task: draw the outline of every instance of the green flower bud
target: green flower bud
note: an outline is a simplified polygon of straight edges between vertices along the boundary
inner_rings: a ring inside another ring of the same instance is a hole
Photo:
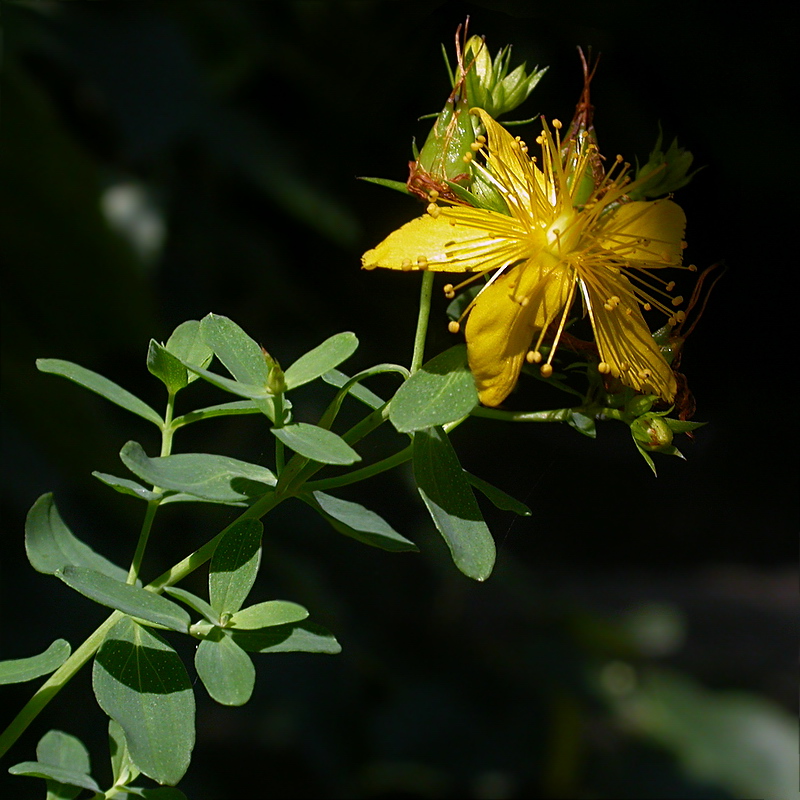
[[[465,43],[463,55],[463,71],[461,65],[455,76],[454,85],[464,79],[466,93],[471,107],[479,107],[495,118],[514,109],[526,100],[548,68],[539,69],[535,67],[530,73],[526,73],[525,64],[521,64],[509,73],[511,50],[510,46],[504,47],[492,61],[483,37],[473,36]]]
[[[639,417],[649,412],[658,396],[650,395],[646,395],[636,394],[626,405],[626,411],[634,417]]]
[[[268,392],[273,395],[277,395],[285,393],[287,388],[283,371],[277,361],[274,360],[268,376],[266,386]]]
[[[639,447],[651,451],[664,451],[672,445],[673,432],[662,416],[655,413],[647,413],[634,420],[630,427],[632,435]]]
[[[660,130],[657,142],[646,163],[641,166],[637,166],[636,178],[628,194],[632,199],[637,200],[660,197],[675,191],[688,183],[696,172],[689,173],[693,158],[691,152],[679,147],[675,138],[665,153],[661,150],[663,134]]]

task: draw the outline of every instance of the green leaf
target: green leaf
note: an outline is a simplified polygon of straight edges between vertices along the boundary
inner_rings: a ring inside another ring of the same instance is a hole
[[[341,652],[341,647],[333,635],[323,627],[306,620],[300,623],[265,628],[257,630],[231,630],[230,635],[245,651],[263,653],[296,652],[305,652],[327,654],[337,654]]]
[[[262,349],[257,342],[248,336],[235,322],[224,316],[209,314],[200,321],[200,330],[203,341],[212,348],[216,356],[238,382],[265,388],[269,373],[269,366]]]
[[[482,582],[491,574],[495,559],[495,544],[484,521],[465,474],[447,437],[439,427],[416,432],[414,439],[413,466],[418,489],[437,528],[445,540],[450,550],[455,564],[462,573]]]
[[[511,511],[521,516],[531,516],[532,512],[526,505],[509,495],[505,492],[483,480],[465,470],[464,472],[468,481],[473,487],[477,489],[496,507],[502,510]]]
[[[126,794],[144,798],[144,800],[188,800],[186,795],[178,789],[173,787],[164,787],[148,788],[132,786],[126,786],[125,789]]]
[[[85,567],[66,566],[55,574],[72,588],[100,604],[153,623],[158,624],[179,632],[188,632],[190,621],[189,615],[183,608],[163,597],[140,587],[127,584]]]
[[[351,332],[343,332],[329,338],[318,346],[302,356],[285,370],[285,380],[288,391],[316,379],[337,366],[352,355],[358,347],[358,338]]]
[[[112,381],[92,371],[71,362],[58,359],[37,359],[36,366],[41,372],[59,375],[68,379],[102,396],[108,400],[138,415],[160,427],[164,424],[158,413],[143,401]]]
[[[181,361],[164,347],[153,339],[150,339],[147,357],[147,370],[164,383],[169,393],[173,395],[189,384],[189,374],[194,380],[197,376],[193,373],[189,373]]]
[[[0,661],[0,685],[30,681],[53,672],[64,663],[71,653],[71,647],[65,639],[57,639],[42,653],[30,657]]]
[[[576,411],[573,411],[566,420],[568,425],[580,433],[590,438],[596,438],[596,425],[594,417],[586,415]]]
[[[147,482],[165,489],[186,493],[208,500],[222,502],[249,500],[262,495],[275,485],[276,479],[270,470],[262,466],[215,454],[180,454],[163,457],[149,458],[138,443],[132,441],[125,444],[120,453],[121,460],[135,474]]]
[[[233,614],[229,622],[230,628],[250,630],[287,624],[302,621],[308,617],[308,611],[298,604],[288,601],[275,600],[258,603],[240,610]]]
[[[209,364],[213,357],[213,351],[203,338],[200,322],[196,320],[189,320],[179,325],[169,338],[166,344],[166,350],[182,362],[192,364],[204,368]],[[198,376],[190,372],[186,375],[189,383],[195,380]]]
[[[217,612],[203,599],[189,591],[179,587],[173,586],[169,586],[164,589],[165,593],[181,601],[204,617],[210,622],[218,625],[220,621]]]
[[[27,761],[16,764],[8,769],[9,773],[15,775],[37,777],[45,779],[70,786],[78,787],[100,793],[100,788],[91,777],[76,770],[31,761]],[[78,792],[66,795],[57,795],[64,797],[76,796]]]
[[[224,416],[261,413],[261,408],[251,400],[244,401],[234,401],[226,403],[214,405],[193,411],[187,413],[173,420],[173,427],[176,428],[198,421]]]
[[[357,452],[352,448],[340,437],[331,431],[306,423],[299,422],[279,428],[271,428],[271,432],[290,449],[299,454],[315,461],[327,464],[348,465],[361,460]]]
[[[195,705],[190,678],[178,655],[160,636],[129,618],[124,618],[112,628],[95,657],[92,678],[95,695],[101,708],[122,727],[133,762],[141,772],[160,783],[177,784],[188,768],[195,739],[194,723]]]
[[[209,597],[211,606],[217,614],[236,612],[240,609],[253,586],[260,563],[263,526],[258,520],[244,519],[233,524],[218,544],[211,559],[209,574]]]
[[[301,499],[313,507],[339,532],[364,543],[394,552],[419,550],[415,544],[397,532],[381,516],[359,504],[335,497],[316,490],[311,496],[302,494]]]
[[[90,773],[91,769],[89,753],[85,745],[76,737],[57,730],[51,730],[42,737],[37,745],[36,751],[38,762],[50,768],[65,770],[81,779],[85,777],[91,781]],[[59,781],[47,780],[47,800],[71,800],[79,795],[84,787],[71,782],[67,783]]]
[[[68,565],[87,567],[124,582],[127,577],[127,572],[97,553],[73,535],[60,516],[53,500],[52,494],[48,493],[38,498],[28,513],[25,528],[25,546],[28,558],[34,569],[45,574],[52,574]]]
[[[131,496],[150,502],[159,499],[162,495],[152,491],[132,480],[118,477],[105,473],[94,471],[92,475],[121,494],[125,494]]]
[[[109,719],[108,731],[109,735],[109,747],[111,759],[113,781],[114,785],[126,785],[137,778],[140,772],[132,761],[123,730],[115,720]]]
[[[667,417],[663,417],[663,420],[674,433],[683,433],[695,430],[707,424],[706,422],[695,422],[672,419]]]
[[[359,176],[358,179],[361,180],[386,187],[400,192],[407,195],[411,194],[406,183],[400,181],[388,179],[369,177]]]
[[[448,349],[425,364],[404,383],[391,401],[389,419],[400,433],[406,433],[459,420],[468,415],[478,404],[478,396],[474,380],[467,363],[466,346],[462,344]]]
[[[255,681],[255,668],[249,656],[232,638],[225,634],[217,627],[209,637],[202,640],[197,648],[195,656],[195,665],[198,675],[212,698],[223,705],[238,706],[245,704],[251,697]]]

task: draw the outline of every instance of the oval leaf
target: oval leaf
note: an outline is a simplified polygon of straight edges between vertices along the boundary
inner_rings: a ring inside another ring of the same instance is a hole
[[[138,443],[130,441],[121,449],[120,458],[127,467],[140,478],[161,488],[190,494],[210,501],[225,502],[248,500],[262,495],[277,483],[275,477],[270,470],[262,466],[215,454],[180,454],[163,457],[150,458]]]
[[[306,423],[295,423],[279,428],[271,428],[272,433],[289,448],[299,454],[317,462],[329,464],[349,465],[362,459],[357,452],[352,448],[340,437],[331,431]]]
[[[189,320],[179,325],[169,338],[165,346],[167,351],[182,362],[193,364],[203,368],[207,366],[213,357],[213,349],[203,340],[200,323],[196,320]],[[187,378],[189,384],[198,377],[189,371]]]
[[[146,488],[137,482],[127,479],[118,477],[105,473],[94,471],[92,475],[121,494],[125,494],[131,496],[150,502],[158,499],[163,496]]]
[[[68,379],[100,395],[106,399],[133,413],[138,415],[160,427],[163,425],[163,421],[157,412],[143,401],[117,384],[97,373],[68,361],[57,359],[37,359],[36,366],[42,372],[59,375]]]
[[[37,655],[25,658],[7,660],[0,662],[0,684],[5,684],[26,682],[51,673],[63,664],[71,653],[71,647],[65,639],[57,639],[43,652]]]
[[[359,504],[316,491],[313,495],[313,502],[307,495],[301,498],[318,510],[321,515],[338,531],[359,541],[390,551],[418,551],[416,545],[395,531],[382,517]]]
[[[358,348],[358,340],[353,332],[344,332],[331,337],[315,348],[302,356],[284,371],[287,390],[293,389],[317,378],[336,367],[350,356]]]
[[[174,785],[181,779],[189,765],[195,738],[194,720],[195,706],[190,678],[178,655],[161,637],[129,618],[124,618],[114,626],[95,657],[92,678],[95,695],[101,708],[122,727],[132,760],[141,772],[160,783]]]
[[[99,793],[100,789],[96,782],[88,775],[72,769],[44,764],[40,762],[27,761],[20,763],[9,768],[9,773],[15,775],[37,777],[67,785],[84,788]]]
[[[194,373],[189,373],[183,363],[171,353],[162,345],[151,338],[148,350],[146,365],[149,372],[162,381],[170,394],[174,394],[189,384],[189,375],[191,374],[193,379],[197,377]]]
[[[260,562],[263,525],[256,519],[246,519],[234,523],[222,538],[215,550],[211,560],[209,572],[209,595],[211,607],[219,614],[236,612],[240,609],[254,584]]]
[[[494,541],[484,521],[467,479],[448,438],[439,427],[416,432],[414,436],[413,467],[418,490],[434,522],[450,549],[454,562],[460,571],[469,577],[482,581],[490,575],[494,565],[496,552]]]
[[[410,432],[459,420],[468,415],[478,404],[478,396],[474,380],[467,363],[466,345],[457,345],[440,354],[425,364],[404,383],[391,401],[389,417],[398,432]]]
[[[211,348],[218,359],[239,382],[261,387],[266,386],[269,370],[268,363],[262,350],[258,343],[245,333],[243,329],[227,317],[209,313],[200,323],[200,331],[204,342]]]
[[[337,654],[341,652],[341,647],[335,637],[323,627],[306,620],[300,623],[273,627],[250,631],[246,630],[241,631],[231,630],[231,636],[242,648],[250,652],[266,653],[289,652],[306,652],[326,654]]]
[[[158,624],[180,632],[187,632],[191,621],[188,612],[168,599],[140,587],[127,584],[111,578],[93,570],[81,567],[66,566],[60,571],[56,573],[67,585],[98,603],[144,620]]]
[[[308,611],[298,604],[289,601],[273,600],[256,604],[243,609],[233,614],[230,623],[231,628],[251,630],[302,621],[308,617]]]
[[[25,546],[28,559],[35,570],[47,574],[52,574],[68,565],[87,567],[123,582],[127,579],[127,572],[97,553],[73,535],[62,519],[53,500],[52,494],[48,493],[38,498],[27,515],[25,527]]]
[[[496,487],[468,472],[464,471],[466,477],[470,484],[481,492],[496,507],[502,510],[511,511],[521,516],[531,516],[531,511],[527,506]]]
[[[213,632],[220,638],[206,638],[201,641],[195,654],[195,665],[198,675],[212,698],[223,705],[238,706],[245,704],[251,697],[255,681],[255,668],[248,654],[228,636],[217,629]]]

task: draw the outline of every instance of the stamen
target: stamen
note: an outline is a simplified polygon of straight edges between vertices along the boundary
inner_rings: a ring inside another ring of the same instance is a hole
[[[412,268],[412,263],[410,259],[406,258],[401,263],[401,269],[404,271],[410,271]]]
[[[440,207],[433,202],[427,206],[426,210],[429,215],[435,219],[439,217],[440,211]]]
[[[602,361],[597,364],[597,369],[600,374],[607,374],[611,372],[611,365],[606,362]]]
[[[553,373],[553,368],[550,363],[545,363],[540,368],[540,373],[543,378],[549,378]]]
[[[469,152],[464,155],[462,159],[465,163],[469,164],[473,159],[473,153]]]
[[[676,306],[680,305],[683,301],[683,296],[676,296],[672,301],[672,306]]]
[[[456,321],[450,321],[448,324],[448,331],[454,334],[458,333],[460,329],[460,324]]]
[[[541,362],[543,357],[540,351],[536,350],[531,350],[526,353],[526,361],[531,364],[537,364]]]

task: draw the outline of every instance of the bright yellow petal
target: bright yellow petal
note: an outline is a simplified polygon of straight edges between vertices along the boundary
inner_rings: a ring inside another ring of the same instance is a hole
[[[674,399],[676,388],[675,376],[652,337],[643,317],[629,281],[622,275],[607,269],[593,273],[591,281],[583,281],[585,296],[601,360],[610,367],[611,374],[620,379],[622,383],[640,392],[657,394],[669,403]]]
[[[647,266],[680,266],[682,259],[682,244],[687,220],[682,209],[675,202],[665,199],[656,201],[637,201],[624,204],[609,215],[598,237],[601,246],[613,252],[615,256],[634,262],[646,262]]]
[[[481,402],[488,406],[496,406],[503,402],[515,385],[527,351],[535,333],[550,324],[563,310],[574,275],[573,271],[553,259],[542,256],[526,262],[506,272],[482,291],[469,314],[465,328],[469,365],[475,379]]]
[[[523,257],[527,246],[523,239],[525,232],[521,225],[511,217],[486,210],[463,207],[439,209],[436,219],[429,214],[411,221],[392,233],[374,249],[368,251],[362,258],[362,266],[367,270],[379,267],[406,271],[424,269],[436,271],[458,272],[481,271],[505,267]]]

